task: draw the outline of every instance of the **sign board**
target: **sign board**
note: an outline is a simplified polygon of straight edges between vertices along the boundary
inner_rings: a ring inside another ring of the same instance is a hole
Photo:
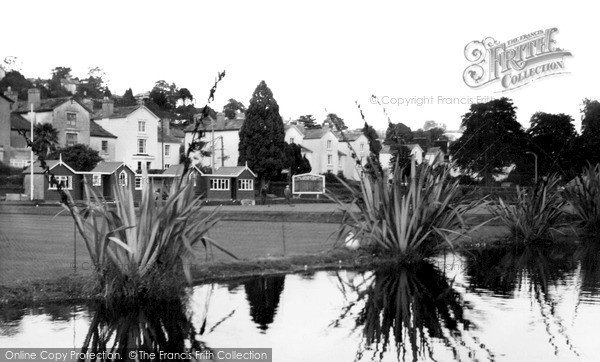
[[[302,174],[296,175],[292,177],[292,194],[324,194],[325,190],[325,176],[322,175],[306,173],[307,174]]]

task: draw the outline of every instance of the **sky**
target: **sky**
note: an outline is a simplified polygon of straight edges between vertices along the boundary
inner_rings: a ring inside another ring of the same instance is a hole
[[[368,122],[377,129],[386,129],[388,116],[393,123],[402,122],[416,131],[427,120],[445,123],[448,129],[457,129],[471,102],[504,96],[514,99],[519,122],[526,128],[532,114],[538,111],[571,114],[579,131],[581,121],[580,109],[583,98],[600,99],[597,34],[590,26],[597,22],[591,6],[582,2],[516,1],[491,2],[471,1],[384,2],[326,1],[287,2],[283,1],[115,1],[14,1],[2,4],[3,20],[4,29],[0,57],[15,56],[19,58],[23,73],[29,77],[47,77],[55,66],[70,66],[74,76],[84,77],[89,67],[99,66],[106,72],[111,92],[121,95],[130,86],[134,93],[149,91],[157,80],[163,80],[191,90],[197,105],[203,107],[217,72],[225,70],[227,75],[218,88],[212,107],[220,111],[229,98],[235,98],[247,106],[256,86],[264,79],[273,92],[285,121],[310,113],[320,122],[329,113],[337,113],[352,128],[363,125],[356,103],[360,105]],[[471,64],[465,57],[465,46],[472,41],[492,37],[501,43],[541,29],[558,28],[554,39],[559,47],[571,52],[572,56],[564,58],[565,74],[548,77],[514,90],[503,92],[499,83],[476,89],[468,88],[463,79],[463,71]]]

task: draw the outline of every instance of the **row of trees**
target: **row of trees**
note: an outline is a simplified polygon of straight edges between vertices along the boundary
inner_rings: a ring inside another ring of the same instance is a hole
[[[583,103],[582,116],[582,134],[577,133],[571,116],[564,114],[554,114],[538,112],[531,117],[529,127],[526,131],[516,119],[516,108],[509,98],[501,98],[485,103],[473,104],[467,113],[462,116],[463,136],[450,146],[454,160],[463,170],[481,175],[489,183],[493,176],[503,172],[507,166],[516,165],[516,171],[509,176],[510,180],[519,183],[532,182],[535,166],[535,156],[537,158],[539,176],[557,173],[569,177],[575,176],[587,163],[600,163],[600,103],[595,100],[584,99]]]

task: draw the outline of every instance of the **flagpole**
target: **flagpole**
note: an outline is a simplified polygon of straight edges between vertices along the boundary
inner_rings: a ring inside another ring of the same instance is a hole
[[[31,113],[31,143],[32,143],[30,155],[30,199],[32,202],[34,195],[34,169],[33,171],[34,165],[34,154],[33,150],[34,132],[34,128],[35,114],[33,108],[33,104],[30,105]]]

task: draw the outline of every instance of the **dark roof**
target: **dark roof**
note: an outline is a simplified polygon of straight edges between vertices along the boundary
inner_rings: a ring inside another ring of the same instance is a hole
[[[246,166],[234,166],[230,167],[222,167],[216,170],[214,174],[207,175],[210,176],[217,176],[221,177],[225,176],[236,177],[240,175],[244,170],[249,170],[252,175],[256,177],[256,175]]]
[[[10,98],[0,93],[0,97],[5,99],[6,100],[10,103],[14,103],[14,101]]]
[[[177,138],[181,138],[182,140],[185,136],[185,132],[183,130],[176,128],[171,128],[171,135]]]
[[[319,139],[323,137],[326,133],[330,131],[327,127],[322,129],[305,129],[304,138],[305,140],[310,139]]]
[[[30,131],[31,129],[31,124],[29,121],[19,114],[11,113],[11,129],[14,130],[23,130]]]
[[[343,152],[338,150],[338,155],[343,156],[347,156],[347,154]]]
[[[183,140],[174,136],[165,134],[162,134],[160,127],[158,127],[158,132],[157,136],[158,142],[173,143],[183,143]]]
[[[184,165],[182,164],[178,164],[176,165],[172,165],[162,173],[162,175],[167,176],[180,176],[183,172]],[[196,166],[191,166],[190,172],[191,171],[195,171],[202,175],[204,175],[203,174],[200,169]]]
[[[53,98],[41,99],[39,106],[34,108],[34,112],[46,112],[51,111],[57,107],[68,101],[72,100],[76,102],[89,112],[93,112],[87,106],[75,98],[71,96],[72,97],[65,97]],[[27,113],[31,111],[29,101],[20,101],[15,103],[15,107],[13,112],[18,113]]]
[[[117,138],[118,137],[114,135],[106,130],[95,122],[94,121],[90,121],[90,136],[93,137],[115,138]]]
[[[97,165],[94,169],[90,171],[90,173],[94,173],[111,174],[115,172],[120,167],[125,164],[122,162],[101,162],[97,164]]]
[[[50,170],[54,169],[56,166],[61,165],[65,166],[65,167],[71,171],[71,172],[75,173],[77,172],[66,163],[64,161],[63,163],[62,158],[58,160],[47,160],[45,161]],[[34,161],[33,168],[34,173],[36,174],[40,174],[45,173],[45,169],[42,168],[39,161]],[[30,168],[32,167],[28,167],[21,173],[29,173],[31,172]]]
[[[334,132],[334,133],[339,140],[343,141],[347,141],[351,142],[357,140],[360,136],[364,135],[362,131],[349,131],[343,132],[342,136],[342,132],[338,131]]]
[[[238,119],[230,120],[225,118],[223,119],[219,119],[211,121],[210,119],[204,119],[199,126],[197,130],[204,131],[209,131],[213,130],[212,124],[214,123],[214,131],[221,131],[240,130],[244,122],[244,119]],[[192,132],[196,125],[189,125],[185,130],[185,132]]]
[[[313,151],[301,145],[300,146],[302,151],[313,153],[311,152]]]
[[[140,105],[133,106],[113,107],[113,114],[108,117],[106,117],[102,109],[95,111],[91,117],[92,120],[103,119],[108,118],[112,119],[117,118],[124,118],[135,111],[144,106]]]

